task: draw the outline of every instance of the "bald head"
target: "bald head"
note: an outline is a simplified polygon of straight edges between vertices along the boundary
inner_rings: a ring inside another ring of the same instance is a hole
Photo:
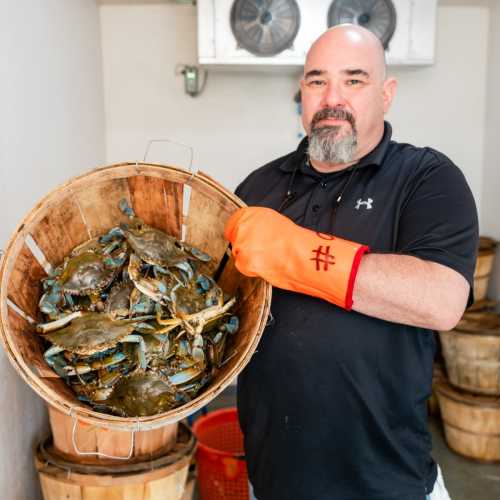
[[[386,66],[384,49],[378,37],[369,30],[363,27],[352,24],[341,24],[331,28],[320,36],[312,45],[307,55],[305,67],[306,72],[313,62],[319,57],[329,56],[337,58],[345,56],[349,57],[350,61],[354,62],[358,59],[362,60],[365,65],[368,61],[372,68],[373,78],[383,82],[386,75]]]
[[[353,163],[371,151],[380,141],[384,131],[384,115],[388,111],[396,89],[396,79],[385,77],[385,56],[383,47],[379,39],[370,31],[357,25],[345,24],[336,26],[323,34],[315,41],[308,53],[301,83],[302,105],[302,121],[305,129],[309,136],[309,156],[314,167],[323,171],[342,168]]]

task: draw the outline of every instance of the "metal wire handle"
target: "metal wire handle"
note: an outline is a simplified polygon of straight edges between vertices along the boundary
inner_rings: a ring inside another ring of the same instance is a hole
[[[72,429],[72,443],[75,450],[79,455],[88,456],[96,456],[104,458],[120,460],[128,460],[132,457],[135,445],[135,432],[140,430],[140,424],[138,420],[136,423],[136,429],[132,429],[131,440],[128,456],[119,456],[109,455],[105,453],[98,451],[89,451],[89,452],[80,450],[76,442],[76,429],[78,421],[77,413],[73,413],[71,408],[70,414],[72,418],[73,422]]]
[[[190,154],[190,159],[188,169],[192,174],[192,168],[194,153],[194,151],[192,147],[188,145],[167,139],[153,139],[148,142],[144,155],[143,160],[145,162],[152,143],[157,142],[165,142],[177,145],[185,148],[189,150]]]

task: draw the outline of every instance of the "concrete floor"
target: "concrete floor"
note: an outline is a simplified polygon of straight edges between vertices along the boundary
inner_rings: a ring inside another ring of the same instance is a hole
[[[440,419],[432,417],[429,423],[430,429],[433,439],[433,456],[440,465],[443,472],[444,480],[452,500],[500,500],[500,464],[481,464],[460,456],[449,449],[446,443]],[[230,386],[220,395],[208,405],[208,411],[236,405],[235,386]],[[199,497],[195,493],[194,500]]]

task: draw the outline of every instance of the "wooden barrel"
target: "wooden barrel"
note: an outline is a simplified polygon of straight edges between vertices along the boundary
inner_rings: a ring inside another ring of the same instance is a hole
[[[479,461],[490,462],[500,461],[500,398],[474,395],[453,388],[442,379],[436,386],[436,391],[438,398],[447,442],[451,449],[462,455]]]
[[[60,456],[86,464],[111,464],[126,460],[131,463],[140,462],[154,459],[165,454],[176,444],[178,423],[169,424],[149,430],[119,430],[112,428],[105,428],[100,425],[90,424],[79,419],[76,413],[70,416],[62,413],[53,406],[48,405],[49,418],[53,436],[53,447]]]
[[[474,275],[474,295],[475,301],[480,301],[486,298],[489,281],[494,261],[495,253],[496,241],[487,237],[481,237],[480,239],[479,248]]]
[[[455,329],[449,332],[443,332],[439,333],[448,376],[450,383],[457,387],[474,393],[500,396],[500,316],[493,313],[466,313]]]
[[[111,443],[111,450],[119,451],[120,457],[129,450],[131,439],[121,439],[118,447],[103,429],[137,433],[163,427],[179,421],[204,406],[226,388],[249,361],[258,343],[266,323],[271,300],[271,286],[260,279],[244,277],[238,273],[231,258],[222,266],[228,245],[223,236],[224,226],[231,214],[245,203],[204,174],[158,164],[125,163],[100,168],[72,179],[43,198],[21,222],[8,243],[0,265],[0,337],[9,360],[20,375],[51,406],[71,419],[77,419],[77,425],[86,424],[100,428],[95,439],[81,441],[83,451],[97,455],[102,452],[101,443]],[[77,245],[126,221],[126,217],[119,208],[120,199],[126,199],[137,215],[150,225],[163,230],[205,251],[214,258],[203,271],[212,275],[217,269],[218,283],[226,293],[239,295],[235,313],[240,317],[240,330],[229,340],[228,351],[230,358],[198,397],[180,407],[158,415],[136,418],[124,418],[97,412],[77,399],[74,393],[47,365],[44,359],[42,342],[35,332],[35,324],[41,320],[38,305],[41,289],[40,279],[46,276]],[[67,439],[68,424],[52,428],[58,444]],[[170,441],[169,432],[160,432],[153,444],[161,451]]]
[[[188,427],[182,424],[179,428],[179,437],[174,447],[166,454],[155,459],[144,462],[107,465],[90,465],[69,461],[61,457],[54,449],[50,437],[38,445],[35,457],[35,463],[39,476],[44,500],[59,500],[63,498],[78,500],[100,500],[104,499],[123,500],[181,500],[184,494],[187,476],[195,445],[195,440]]]

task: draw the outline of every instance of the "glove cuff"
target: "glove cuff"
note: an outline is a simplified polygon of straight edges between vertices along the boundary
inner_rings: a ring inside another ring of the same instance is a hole
[[[353,259],[352,267],[350,272],[345,300],[345,309],[349,311],[352,309],[353,301],[352,297],[353,295],[354,285],[357,274],[361,261],[361,259],[365,253],[367,253],[370,251],[368,246],[361,245],[356,252]]]

